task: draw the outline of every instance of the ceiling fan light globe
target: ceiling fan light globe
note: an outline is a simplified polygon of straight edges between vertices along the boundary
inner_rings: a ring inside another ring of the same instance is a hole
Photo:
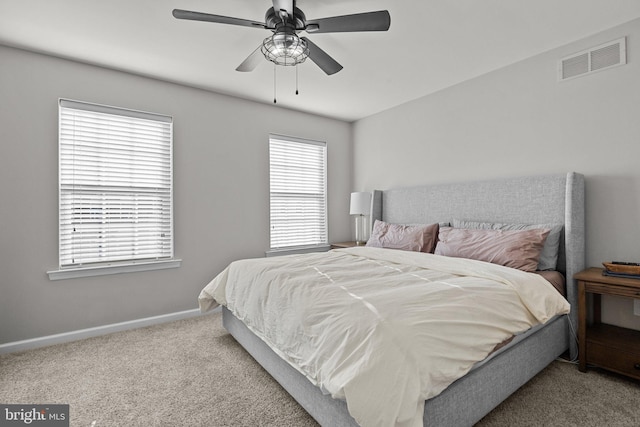
[[[296,37],[291,34],[273,34],[273,43],[275,47],[278,51],[288,51],[295,48],[296,41]]]
[[[272,36],[266,38],[263,42],[261,50],[266,59],[278,65],[292,66],[304,62],[308,56],[309,50],[306,42],[298,37],[296,34],[287,34],[277,33]]]

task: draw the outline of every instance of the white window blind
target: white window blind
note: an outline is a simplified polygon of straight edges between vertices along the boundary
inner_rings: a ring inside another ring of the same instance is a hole
[[[326,204],[326,143],[273,135],[270,135],[270,245],[272,249],[326,244],[328,240]]]
[[[172,117],[61,99],[59,105],[59,259],[60,269],[114,263],[171,259],[173,255],[172,172]]]

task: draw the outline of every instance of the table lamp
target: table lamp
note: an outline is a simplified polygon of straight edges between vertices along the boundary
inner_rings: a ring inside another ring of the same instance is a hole
[[[369,237],[370,230],[369,223],[369,216],[371,212],[371,204],[372,194],[369,192],[351,192],[350,207],[350,215],[355,215],[355,235],[356,245],[365,245]]]

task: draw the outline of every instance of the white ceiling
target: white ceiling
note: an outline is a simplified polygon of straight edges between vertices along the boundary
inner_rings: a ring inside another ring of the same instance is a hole
[[[545,51],[640,17],[640,0],[298,0],[296,4],[309,19],[387,9],[392,17],[389,32],[360,33],[310,34],[309,38],[343,65],[345,69],[329,77],[309,60],[299,67],[299,96],[295,95],[295,67],[277,67],[277,105],[349,121],[354,121]],[[177,8],[264,22],[264,12],[272,5],[270,0],[0,0],[0,43],[179,83],[260,102],[272,103],[274,90],[274,66],[265,60],[251,73],[236,72],[235,68],[270,34],[268,30],[174,19],[171,12]]]

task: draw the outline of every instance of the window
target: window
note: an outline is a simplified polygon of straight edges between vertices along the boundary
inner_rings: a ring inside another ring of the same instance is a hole
[[[66,269],[94,269],[98,267],[156,263],[173,259],[172,154],[172,117],[60,99],[59,107],[59,272]],[[148,268],[137,268],[132,271]],[[105,272],[95,274],[110,274]]]
[[[270,135],[270,249],[277,249],[326,245],[328,241],[326,198],[326,143],[274,135]]]

